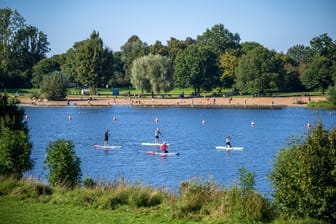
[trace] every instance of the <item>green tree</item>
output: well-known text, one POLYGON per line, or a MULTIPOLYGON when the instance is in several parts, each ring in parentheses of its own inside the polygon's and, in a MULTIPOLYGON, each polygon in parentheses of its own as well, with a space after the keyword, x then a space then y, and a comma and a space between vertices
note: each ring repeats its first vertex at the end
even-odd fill
POLYGON ((240 49, 241 55, 245 55, 246 54, 250 51, 253 50, 258 47, 263 47, 262 45, 256 42, 243 42, 242 44, 241 42, 241 47, 240 49))
POLYGON ((74 58, 75 56, 76 76, 76 80, 80 82, 82 85, 86 85, 90 87, 93 93, 98 84, 106 84, 113 74, 113 53, 103 47, 103 42, 98 33, 93 31, 89 39, 79 42, 74 45, 75 51, 74 58))
POLYGON ((45 58, 41 60, 33 66, 32 80, 31 81, 32 85, 36 88, 40 88, 42 84, 44 76, 48 75, 53 72, 58 71, 62 71, 61 66, 64 62, 64 57, 61 55, 55 55, 49 58, 45 58))
POLYGON ((263 94, 269 91, 274 91, 279 89, 279 84, 282 80, 283 72, 283 66, 282 62, 280 58, 276 56, 275 52, 270 51, 266 48, 262 47, 257 47, 245 54, 240 59, 238 65, 236 69, 236 83, 235 87, 242 93, 254 93, 263 94))
POLYGON ((325 57, 329 58, 331 60, 336 59, 336 43, 325 33, 317 37, 315 37, 310 41, 310 45, 312 50, 314 53, 314 54, 318 54, 325 57))
POLYGON ((296 45, 294 46, 289 48, 287 52, 287 55, 292 59, 298 64, 303 63, 303 62, 306 63, 310 60, 312 56, 312 52, 310 48, 303 45, 296 45))
POLYGON ((228 52, 226 52, 220 56, 219 62, 219 66, 223 71, 223 72, 220 77, 220 79, 223 84, 223 86, 228 88, 232 87, 233 84, 235 79, 235 70, 238 64, 239 58, 232 54, 228 52))
POLYGON ((308 66, 303 72, 301 76, 301 80, 304 86, 309 90, 313 90, 322 89, 323 94, 329 86, 333 84, 332 81, 333 72, 331 69, 333 65, 332 64, 331 60, 325 57, 318 54, 316 54, 311 63, 308 66))
POLYGON ((156 41, 154 44, 149 46, 149 53, 153 55, 169 56, 168 55, 168 50, 167 46, 165 46, 160 42, 162 41, 156 41))
POLYGON ((39 31, 36 27, 25 24, 22 16, 16 11, 7 8, 5 9, 0 9, 0 55, 1 65, 0 67, 5 77, 2 85, 8 87, 14 88, 21 87, 30 87, 30 80, 32 77, 32 67, 40 60, 46 57, 46 53, 49 52, 47 37, 43 32, 39 31))
POLYGON ((181 88, 190 87, 194 88, 195 93, 200 93, 201 88, 207 91, 214 87, 214 86, 218 84, 218 71, 217 58, 215 54, 207 46, 198 44, 193 44, 188 46, 185 50, 179 53, 176 58, 174 63, 175 65, 174 70, 174 77, 175 85, 181 88))
POLYGON ((132 69, 131 80, 132 85, 139 89, 143 92, 144 90, 149 92, 150 91, 157 92, 155 93, 160 93, 160 90, 169 91, 173 86, 173 79, 172 74, 171 61, 167 57, 159 55, 148 55, 134 60, 132 69))
POLYGON ((13 176, 17 178, 22 177, 23 172, 32 169, 33 165, 33 161, 30 157, 31 153, 32 145, 29 140, 28 130, 27 123, 23 121, 24 111, 23 109, 19 109, 13 102, 9 102, 7 95, 0 95, 0 174, 7 176, 13 176))
POLYGON ((239 48, 240 37, 238 33, 234 34, 232 33, 227 29, 225 28, 223 24, 218 24, 209 29, 208 29, 201 35, 197 37, 197 42, 205 45, 209 47, 217 56, 218 57, 226 51, 226 50, 231 49, 235 49, 239 48))
POLYGON ((76 154, 72 140, 59 139, 53 142, 49 142, 48 146, 46 149, 47 154, 45 162, 46 164, 46 169, 49 169, 48 179, 50 184, 54 186, 62 186, 72 188, 76 186, 80 183, 81 176, 81 172, 80 165, 81 162, 79 158, 76 154))
POLYGON ((0 65, 4 73, 4 74, 8 74, 9 70, 11 45, 13 41, 15 33, 17 32, 24 27, 24 23, 25 21, 23 17, 15 10, 14 11, 9 8, 4 8, 6 9, 0 9, 0 57, 1 63, 0 65))
POLYGON ((129 80, 125 79, 125 68, 124 70, 125 65, 122 60, 122 55, 120 51, 116 52, 114 52, 113 57, 113 72, 114 72, 112 81, 108 84, 115 84, 122 87, 124 86, 128 87, 129 85, 129 80))
POLYGON ((168 55, 170 59, 171 59, 173 63, 178 53, 185 49, 188 46, 185 41, 182 41, 172 37, 167 41, 168 55))
POLYGON ((329 221, 331 223, 335 223, 336 219, 336 212, 335 214, 336 203, 336 129, 329 131, 324 129, 320 122, 313 129, 308 132, 304 141, 297 140, 292 142, 289 148, 281 150, 277 156, 271 176, 272 183, 274 187, 274 203, 279 208, 283 215, 291 217, 310 217, 329 221))
POLYGON ((328 102, 329 102, 334 105, 336 106, 336 87, 334 86, 329 86, 329 87, 326 92, 328 102))
POLYGON ((140 38, 138 36, 134 35, 133 34, 123 46, 121 46, 121 57, 123 64, 124 62, 125 75, 124 80, 130 80, 132 69, 132 64, 134 60, 140 57, 144 56, 148 54, 148 47, 146 43, 142 42, 140 38))
POLYGON ((66 97, 67 91, 66 83, 66 79, 62 72, 56 71, 49 75, 44 77, 43 82, 41 87, 41 91, 47 99, 52 100, 58 100, 63 99, 66 97))

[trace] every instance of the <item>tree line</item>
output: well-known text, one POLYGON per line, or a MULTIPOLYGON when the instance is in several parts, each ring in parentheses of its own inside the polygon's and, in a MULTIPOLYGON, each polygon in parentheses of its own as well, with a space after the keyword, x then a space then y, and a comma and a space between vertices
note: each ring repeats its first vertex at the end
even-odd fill
POLYGON ((0 10, 0 88, 47 88, 51 80, 61 80, 64 85, 86 86, 94 92, 97 87, 109 86, 118 87, 132 87, 142 92, 150 92, 155 93, 166 92, 176 87, 181 88, 193 88, 195 94, 216 89, 228 88, 239 94, 253 94, 262 95, 280 91, 324 91, 333 86, 336 79, 336 42, 325 33, 313 38, 308 46, 298 44, 289 48, 287 53, 271 50, 256 42, 240 42, 239 34, 230 32, 223 24, 215 25, 194 39, 190 37, 181 40, 171 37, 165 46, 160 40, 150 45, 141 40, 138 36, 134 35, 129 38, 119 51, 114 52, 104 44, 97 31, 93 31, 87 39, 76 42, 65 53, 49 57, 45 56, 50 50, 47 36, 36 27, 25 24, 24 18, 15 10, 6 8, 0 10))

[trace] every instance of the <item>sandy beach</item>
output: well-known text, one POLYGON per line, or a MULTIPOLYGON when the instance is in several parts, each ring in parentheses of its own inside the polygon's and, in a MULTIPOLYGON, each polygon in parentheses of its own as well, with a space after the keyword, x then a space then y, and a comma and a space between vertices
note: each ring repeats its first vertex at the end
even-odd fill
POLYGON ((298 97, 237 97, 230 98, 220 97, 209 97, 187 98, 148 98, 126 97, 120 96, 116 97, 108 96, 94 96, 90 97, 86 96, 71 98, 63 101, 33 100, 26 97, 18 97, 22 105, 43 106, 115 106, 120 105, 143 106, 167 106, 186 107, 225 108, 280 108, 290 106, 301 107, 305 107, 308 102, 326 100, 324 96, 314 96, 310 97, 306 96, 298 97))

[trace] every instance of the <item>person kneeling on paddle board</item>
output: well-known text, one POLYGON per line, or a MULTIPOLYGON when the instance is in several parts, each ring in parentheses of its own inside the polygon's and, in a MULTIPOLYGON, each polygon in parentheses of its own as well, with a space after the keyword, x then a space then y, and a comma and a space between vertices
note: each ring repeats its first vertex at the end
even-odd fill
POLYGON ((165 143, 167 142, 163 142, 162 146, 161 144, 161 149, 162 153, 168 153, 167 149, 168 147, 169 146, 165 143))
POLYGON ((232 147, 230 141, 231 141, 231 137, 229 136, 227 136, 226 139, 226 146, 227 148, 231 148, 232 147))

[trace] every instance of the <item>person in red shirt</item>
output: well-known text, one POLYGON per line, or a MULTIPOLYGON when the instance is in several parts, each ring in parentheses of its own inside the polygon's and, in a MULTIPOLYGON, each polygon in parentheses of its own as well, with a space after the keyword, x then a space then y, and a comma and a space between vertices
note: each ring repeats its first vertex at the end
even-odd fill
POLYGON ((163 142, 162 146, 161 144, 161 149, 162 153, 168 153, 168 149, 167 151, 168 147, 169 146, 165 143, 167 142, 163 142))

